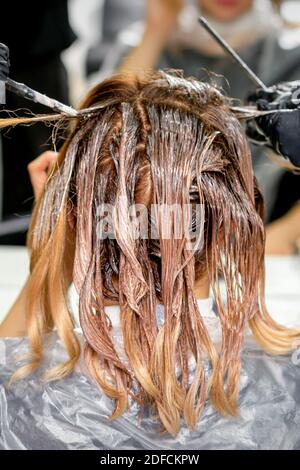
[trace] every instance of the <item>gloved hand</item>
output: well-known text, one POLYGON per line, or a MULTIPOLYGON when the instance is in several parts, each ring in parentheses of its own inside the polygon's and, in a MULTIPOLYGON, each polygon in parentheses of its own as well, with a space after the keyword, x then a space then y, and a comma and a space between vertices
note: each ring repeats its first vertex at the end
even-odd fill
POLYGON ((0 44, 0 105, 5 104, 6 100, 5 98, 6 94, 6 87, 5 83, 8 77, 9 71, 9 50, 7 46, 1 43, 0 44))
POLYGON ((10 64, 9 59, 9 50, 7 46, 1 43, 0 44, 0 81, 6 81, 7 78, 9 73, 9 68, 10 64))
POLYGON ((247 134, 250 140, 257 144, 269 146, 280 155, 287 159, 296 166, 300 168, 300 140, 299 136, 300 132, 300 81, 281 83, 271 88, 267 91, 258 88, 255 94, 249 97, 249 104, 256 106, 258 110, 265 111, 277 110, 281 112, 274 113, 259 117, 249 122, 247 128, 247 134))

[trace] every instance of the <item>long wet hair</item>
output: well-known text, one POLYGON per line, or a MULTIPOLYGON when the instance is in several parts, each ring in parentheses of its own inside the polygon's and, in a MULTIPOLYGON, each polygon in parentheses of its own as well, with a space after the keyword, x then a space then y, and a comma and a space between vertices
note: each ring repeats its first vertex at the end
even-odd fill
POLYGON ((59 156, 58 163, 35 206, 28 239, 31 259, 27 313, 28 333, 32 352, 30 362, 16 372, 15 378, 20 378, 40 367, 45 335, 55 327, 68 353, 68 360, 48 372, 47 379, 59 379, 72 372, 80 356, 80 349, 67 299, 68 289, 73 280, 79 296, 80 323, 85 337, 85 360, 91 374, 106 395, 114 399, 115 407, 112 418, 118 418, 128 407, 131 399, 153 408, 165 430, 175 435, 179 431, 181 417, 193 430, 208 398, 219 413, 236 416, 243 340, 246 329, 250 327, 258 343, 270 354, 288 354, 300 336, 300 331, 286 329, 274 322, 268 314, 264 300, 264 249, 263 202, 253 176, 250 151, 242 126, 231 111, 225 97, 212 86, 176 74, 157 72, 146 77, 116 76, 91 90, 82 107, 90 110, 77 119, 59 156), (186 233, 176 234, 174 220, 164 218, 160 211, 149 212, 148 229, 155 225, 157 237, 136 237, 131 208, 135 204, 147 207, 200 205, 202 214, 198 221, 193 210, 189 224, 198 227, 198 238, 192 250, 186 233), (209 278, 222 329, 222 343, 219 351, 209 335, 195 296, 195 283, 205 275, 209 278), (104 308, 108 300, 120 305, 120 318, 126 361, 120 354, 113 340, 111 321, 104 308), (99 237, 99 209, 104 203, 114 206, 114 238, 99 237), (158 328, 156 317, 157 303, 164 305, 164 324, 158 328), (225 296, 220 294, 219 276, 224 278, 225 296), (205 360, 210 362, 210 376, 205 371, 205 360), (191 373, 191 360, 195 366, 191 373))

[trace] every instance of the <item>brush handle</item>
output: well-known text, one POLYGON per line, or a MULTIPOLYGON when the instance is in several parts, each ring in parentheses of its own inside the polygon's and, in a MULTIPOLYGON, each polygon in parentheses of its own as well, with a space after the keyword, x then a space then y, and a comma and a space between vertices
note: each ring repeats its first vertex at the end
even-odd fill
POLYGON ((45 95, 33 89, 22 83, 17 82, 9 78, 7 78, 6 85, 7 89, 16 94, 24 98, 52 109, 53 111, 61 113, 70 116, 76 117, 78 113, 75 109, 45 95))
POLYGON ((198 20, 199 22, 206 30, 216 41, 234 60, 238 64, 242 70, 252 81, 257 87, 261 88, 266 91, 268 91, 268 88, 256 74, 250 68, 237 53, 221 36, 209 23, 204 17, 199 17, 198 20))

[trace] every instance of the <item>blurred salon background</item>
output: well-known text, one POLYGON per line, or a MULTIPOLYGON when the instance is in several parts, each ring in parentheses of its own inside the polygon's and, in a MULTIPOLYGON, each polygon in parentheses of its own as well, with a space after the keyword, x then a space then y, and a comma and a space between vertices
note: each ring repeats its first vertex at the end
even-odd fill
MULTIPOLYGON (((10 49, 11 66, 10 77, 56 99, 77 106, 91 86, 117 71, 138 71, 151 68, 181 68, 186 74, 210 81, 222 87, 225 93, 238 100, 245 100, 254 89, 252 83, 197 23, 199 13, 203 14, 267 85, 300 79, 300 0, 68 0, 53 0, 49 2, 36 2, 27 0, 16 7, 14 2, 6 2, 1 5, 0 41, 8 45, 10 49)), ((5 284, 7 270, 17 270, 17 259, 9 266, 7 246, 24 245, 33 201, 33 194, 27 170, 28 163, 48 148, 59 147, 63 139, 61 135, 53 144, 51 128, 40 124, 36 126, 15 128, 1 133, 0 150, 0 266, 0 282, 5 284)), ((300 219, 295 217, 300 201, 300 176, 284 170, 274 163, 271 151, 253 146, 253 164, 266 201, 267 254, 290 257, 298 253, 298 230, 300 219)), ((7 92, 6 109, 24 114, 24 108, 33 113, 50 112, 45 108, 26 101, 7 92)), ((297 267, 293 258, 293 277, 297 267)), ((19 250, 10 248, 16 254, 19 250)), ((24 257, 20 262, 24 267, 24 257)))

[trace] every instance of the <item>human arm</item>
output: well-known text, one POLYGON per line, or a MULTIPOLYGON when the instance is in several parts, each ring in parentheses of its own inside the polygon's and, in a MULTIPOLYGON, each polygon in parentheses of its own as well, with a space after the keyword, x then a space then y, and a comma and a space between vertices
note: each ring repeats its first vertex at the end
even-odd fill
POLYGON ((154 68, 157 64, 164 48, 176 24, 177 18, 184 4, 183 0, 147 0, 147 13, 145 30, 140 44, 129 53, 119 68, 119 73, 142 73, 154 68))
POLYGON ((26 336, 27 332, 25 311, 26 313, 26 307, 28 287, 28 279, 25 284, 14 303, 7 314, 3 321, 0 325, 0 337, 13 337, 26 336))
MULTIPOLYGON (((26 321, 26 315, 28 291, 28 278, 25 284, 14 303, 8 312, 2 323, 0 325, 0 337, 11 337, 26 336, 27 332, 26 321)), ((36 200, 39 197, 42 191, 48 177, 49 171, 57 158, 57 153, 48 151, 44 153, 28 165, 28 169, 34 192, 36 200)))
POLYGON ((266 231, 266 255, 277 255, 286 256, 295 254, 300 238, 300 202, 298 202, 288 213, 279 219, 267 226, 266 231))

